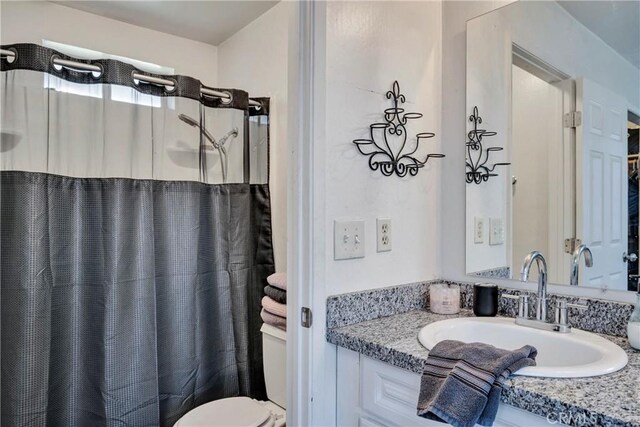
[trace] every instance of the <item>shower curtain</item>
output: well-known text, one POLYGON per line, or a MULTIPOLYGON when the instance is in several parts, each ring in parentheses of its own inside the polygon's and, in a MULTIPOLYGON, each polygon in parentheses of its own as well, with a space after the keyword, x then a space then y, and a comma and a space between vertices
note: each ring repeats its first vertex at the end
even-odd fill
POLYGON ((200 95, 201 82, 186 76, 170 76, 173 86, 161 86, 133 80, 134 66, 114 60, 78 60, 34 44, 1 46, 17 53, 15 60, 1 59, 0 222, 1 426, 169 426, 190 409, 215 399, 239 395, 265 398, 259 312, 265 278, 274 271, 266 165, 269 144, 248 134, 253 130, 264 136, 269 117, 249 109, 247 92, 230 89, 231 103, 200 95), (101 72, 86 72, 52 63, 54 57, 99 65, 101 72), (227 176, 223 177, 221 164, 226 156, 227 176), (251 126, 253 117, 266 117, 251 126), (217 149, 205 136, 214 137, 217 149))

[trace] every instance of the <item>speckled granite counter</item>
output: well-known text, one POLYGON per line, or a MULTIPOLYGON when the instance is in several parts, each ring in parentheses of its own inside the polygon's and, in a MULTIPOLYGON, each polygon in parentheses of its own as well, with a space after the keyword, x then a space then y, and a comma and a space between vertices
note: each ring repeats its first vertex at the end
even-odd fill
MULTIPOLYGON (((640 427, 640 352, 630 348, 625 338, 601 335, 619 345, 628 352, 629 362, 625 368, 615 373, 599 377, 570 379, 555 379, 515 376, 509 379, 502 394, 503 402, 544 417, 552 411, 556 413, 570 413, 577 416, 572 419, 589 420, 588 424, 581 425, 599 426, 640 427)), ((438 315, 422 310, 416 310, 339 327, 327 329, 327 338, 329 342, 401 368, 420 373, 429 352, 417 340, 418 331, 427 324, 448 318, 473 315, 469 310, 463 310, 460 314, 453 316, 438 315)))

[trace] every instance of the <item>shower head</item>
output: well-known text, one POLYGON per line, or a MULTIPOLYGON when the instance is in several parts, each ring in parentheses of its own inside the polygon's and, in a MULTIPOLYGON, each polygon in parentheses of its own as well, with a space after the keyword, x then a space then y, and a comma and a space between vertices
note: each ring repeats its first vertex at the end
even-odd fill
POLYGON ((205 128, 201 126, 199 122, 187 115, 183 114, 179 114, 179 119, 189 125, 200 129, 202 134, 210 141, 214 148, 218 149, 219 145, 213 137, 205 128))
POLYGON ((179 114, 179 119, 191 126, 194 127, 198 127, 200 126, 198 122, 194 119, 184 114, 179 114))

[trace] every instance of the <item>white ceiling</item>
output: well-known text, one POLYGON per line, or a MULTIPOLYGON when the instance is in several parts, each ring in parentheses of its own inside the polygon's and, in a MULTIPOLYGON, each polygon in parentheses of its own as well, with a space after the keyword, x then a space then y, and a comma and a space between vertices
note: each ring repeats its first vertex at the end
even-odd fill
POLYGON ((263 0, 243 1, 155 1, 151 0, 143 1, 139 0, 131 1, 72 1, 50 0, 54 3, 146 28, 214 45, 218 45, 274 6, 278 1, 263 0))
POLYGON ((557 1, 564 9, 636 67, 640 69, 640 0, 585 1, 567 0, 569 1, 557 1))

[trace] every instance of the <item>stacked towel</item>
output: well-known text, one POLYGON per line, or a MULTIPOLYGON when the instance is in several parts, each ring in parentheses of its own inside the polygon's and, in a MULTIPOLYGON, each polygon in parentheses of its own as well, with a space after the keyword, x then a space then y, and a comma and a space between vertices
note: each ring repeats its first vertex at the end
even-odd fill
POLYGON ((275 287, 284 291, 286 291, 287 287, 287 277, 286 273, 275 273, 267 277, 267 281, 271 286, 275 287))
POLYGON ((273 300, 281 304, 286 304, 286 292, 270 285, 267 285, 264 289, 265 294, 273 300))
POLYGON ((264 323, 286 330, 286 298, 287 280, 286 273, 274 273, 267 278, 268 285, 264 289, 265 295, 262 300, 262 306, 261 317, 264 323))
POLYGON ((285 318, 272 314, 264 309, 261 309, 261 317, 264 323, 271 325, 283 330, 286 330, 286 318, 285 318))
POLYGON ((275 301, 268 296, 264 296, 262 300, 262 305, 263 309, 270 313, 281 317, 286 318, 287 308, 285 304, 281 304, 275 301))
POLYGON ((511 374, 524 367, 535 365, 536 349, 529 345, 513 351, 500 349, 490 345, 481 343, 466 344, 458 341, 446 340, 436 344, 429 354, 425 365, 421 383, 417 414, 422 417, 448 423, 456 427, 473 427, 476 423, 485 426, 492 426, 495 419, 499 403, 503 383, 511 374))

